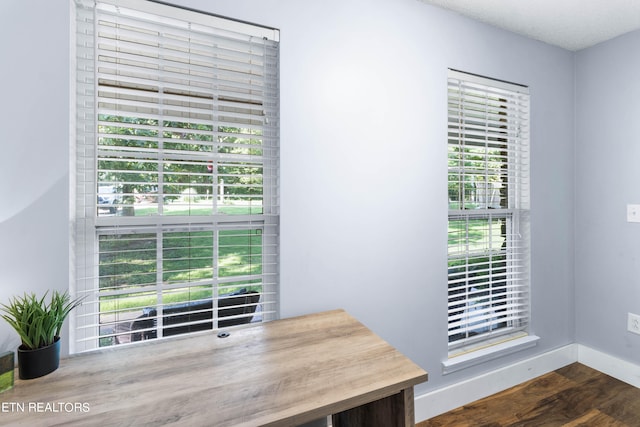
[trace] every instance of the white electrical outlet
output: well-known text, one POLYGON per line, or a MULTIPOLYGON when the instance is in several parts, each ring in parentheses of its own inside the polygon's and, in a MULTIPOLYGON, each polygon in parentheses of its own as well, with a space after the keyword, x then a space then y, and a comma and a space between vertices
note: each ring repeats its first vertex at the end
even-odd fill
POLYGON ((640 315, 637 315, 632 313, 628 313, 628 331, 640 335, 640 315))
POLYGON ((634 204, 628 204, 627 207, 627 222, 640 222, 640 205, 634 204))

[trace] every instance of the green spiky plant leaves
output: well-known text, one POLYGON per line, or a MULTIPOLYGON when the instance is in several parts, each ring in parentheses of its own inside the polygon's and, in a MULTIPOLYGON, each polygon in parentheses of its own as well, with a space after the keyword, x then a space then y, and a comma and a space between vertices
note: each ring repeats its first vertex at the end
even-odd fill
POLYGON ((22 344, 26 349, 35 349, 45 347, 54 343, 56 337, 59 337, 64 321, 72 309, 80 305, 81 299, 72 300, 68 292, 62 292, 54 291, 49 301, 46 300, 47 292, 39 300, 33 292, 20 297, 15 297, 6 304, 0 303, 0 312, 5 313, 0 316, 14 328, 21 338, 22 344))

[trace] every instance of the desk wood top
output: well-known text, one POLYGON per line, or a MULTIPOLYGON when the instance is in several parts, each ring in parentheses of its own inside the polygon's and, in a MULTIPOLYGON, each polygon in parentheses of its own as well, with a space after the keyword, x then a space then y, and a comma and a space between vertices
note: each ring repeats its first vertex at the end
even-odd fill
POLYGON ((231 331, 228 338, 219 338, 211 332, 196 336, 145 342, 141 345, 121 346, 77 355, 61 360, 59 369, 44 377, 32 380, 17 380, 13 389, 0 394, 0 425, 20 422, 30 426, 62 424, 75 425, 200 425, 223 426, 296 425, 355 407, 393 394, 427 380, 427 373, 344 311, 336 310, 280 320, 231 331))

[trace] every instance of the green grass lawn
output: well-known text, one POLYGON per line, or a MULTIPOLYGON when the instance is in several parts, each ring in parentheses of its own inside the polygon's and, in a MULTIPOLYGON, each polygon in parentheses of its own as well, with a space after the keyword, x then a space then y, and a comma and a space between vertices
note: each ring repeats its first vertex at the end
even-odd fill
MULTIPOLYGON (((158 304, 160 299, 163 304, 179 303, 213 297, 212 285, 196 285, 205 281, 214 282, 219 278, 230 278, 218 292, 223 295, 243 288, 260 291, 260 281, 254 277, 262 273, 262 235, 259 229, 248 229, 239 230, 205 231, 165 231, 160 242, 155 232, 99 236, 100 261, 99 265, 100 287, 108 293, 118 289, 120 295, 104 295, 100 297, 100 312, 105 313, 119 311, 138 310, 158 304), (163 285, 181 285, 176 289, 167 289, 158 294, 157 283, 161 278, 163 285), (158 262, 158 251, 162 251, 162 261, 158 262), (239 277, 235 282, 232 277, 239 277)), ((168 205, 171 209, 169 215, 211 215, 211 207, 197 205, 188 208, 168 205)), ((225 213, 231 215, 251 214, 255 207, 226 205, 220 209, 225 213)), ((136 216, 155 213, 153 207, 136 208, 136 216)))
MULTIPOLYGON (((101 312, 106 312, 134 310, 141 310, 145 307, 152 307, 156 305, 158 301, 156 291, 136 296, 124 298, 120 297, 101 297, 100 308, 101 312)), ((212 288, 208 286, 193 287, 182 289, 175 289, 170 292, 163 293, 162 300, 163 304, 171 304, 210 298, 213 296, 212 288)), ((240 285, 233 287, 226 287, 223 294, 232 293, 244 288, 250 291, 260 291, 260 284, 255 281, 240 285)))
POLYGON ((454 256, 459 252, 463 255, 467 250, 473 253, 497 251, 501 248, 505 239, 501 232, 502 220, 494 220, 491 222, 481 219, 468 220, 463 219, 461 220, 450 220, 448 224, 448 237, 449 255, 454 256))
POLYGON ((0 392, 4 391, 12 387, 14 383, 14 356, 13 352, 7 352, 0 355, 0 392))
POLYGON ((13 370, 0 375, 0 392, 7 390, 12 387, 13 387, 14 381, 14 372, 13 370))
MULTIPOLYGON (((213 209, 211 205, 199 203, 191 206, 187 206, 178 204, 174 205, 165 205, 165 215, 178 216, 197 216, 212 215, 213 209)), ((222 214, 235 215, 262 214, 262 207, 258 205, 254 206, 244 206, 240 205, 236 206, 232 205, 223 205, 218 207, 218 212, 222 214)), ((135 216, 147 216, 157 214, 158 210, 157 206, 146 206, 142 207, 136 207, 135 212, 135 216)))

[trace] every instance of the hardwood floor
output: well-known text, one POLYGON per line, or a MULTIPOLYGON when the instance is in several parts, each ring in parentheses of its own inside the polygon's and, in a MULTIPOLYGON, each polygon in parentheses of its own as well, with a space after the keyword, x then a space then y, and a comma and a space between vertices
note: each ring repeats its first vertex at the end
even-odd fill
POLYGON ((640 427, 640 390, 630 385, 578 363, 575 363, 512 388, 420 423, 416 427, 502 427, 506 426, 549 427, 557 426, 574 427, 624 427, 640 427))

